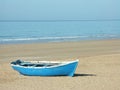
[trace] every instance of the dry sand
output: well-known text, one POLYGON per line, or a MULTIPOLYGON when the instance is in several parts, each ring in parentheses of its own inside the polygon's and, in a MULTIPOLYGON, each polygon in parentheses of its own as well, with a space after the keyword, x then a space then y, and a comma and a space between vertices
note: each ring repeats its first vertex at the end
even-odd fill
POLYGON ((34 44, 24 44, 4 45, 0 45, 0 90, 120 90, 120 40, 101 40, 97 41, 88 41, 74 42, 54 43, 50 43, 42 44, 38 43, 34 44), (80 60, 74 77, 61 76, 51 77, 42 77, 28 76, 24 76, 19 74, 10 67, 10 62, 17 59, 30 60, 50 60, 50 61, 55 60, 59 60, 63 61, 66 60, 66 61, 70 60, 79 59, 80 60))

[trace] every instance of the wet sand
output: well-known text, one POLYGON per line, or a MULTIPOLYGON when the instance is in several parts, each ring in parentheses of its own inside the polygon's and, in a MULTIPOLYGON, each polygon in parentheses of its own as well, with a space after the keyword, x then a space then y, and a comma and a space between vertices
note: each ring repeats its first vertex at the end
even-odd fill
POLYGON ((119 39, 117 40, 106 40, 90 41, 70 42, 43 43, 25 44, 18 44, 4 45, 0 45, 0 90, 120 90, 120 41, 119 39), (74 77, 63 76, 47 77, 26 76, 21 75, 10 67, 10 62, 16 60, 16 59, 31 60, 43 60, 56 61, 54 60, 68 61, 72 60, 79 59, 79 63, 75 73, 74 77))

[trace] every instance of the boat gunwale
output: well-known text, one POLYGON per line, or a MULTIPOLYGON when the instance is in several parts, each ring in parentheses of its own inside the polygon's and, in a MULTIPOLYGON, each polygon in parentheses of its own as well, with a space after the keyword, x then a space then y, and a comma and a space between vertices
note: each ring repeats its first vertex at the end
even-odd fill
MULTIPOLYGON (((47 62, 51 63, 49 62, 55 63, 59 63, 61 64, 50 66, 45 66, 41 67, 29 66, 25 67, 27 66, 17 65, 11 64, 11 66, 19 67, 23 68, 27 68, 40 69, 49 68, 53 68, 67 65, 75 62, 79 62, 79 59, 77 59, 73 61, 62 61, 64 62, 60 61, 61 62, 57 61, 53 62, 55 61, 38 61, 39 62, 47 62)), ((27 61, 30 62, 32 61, 27 61)), ((34 62, 33 60, 32 62, 34 62)), ((36 62, 37 62, 37 61, 36 61, 36 62)))

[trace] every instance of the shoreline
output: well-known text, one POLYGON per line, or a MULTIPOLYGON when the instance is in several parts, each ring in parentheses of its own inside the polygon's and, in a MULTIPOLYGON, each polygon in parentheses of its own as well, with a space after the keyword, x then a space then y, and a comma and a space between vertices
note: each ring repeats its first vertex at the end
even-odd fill
POLYGON ((102 90, 118 90, 120 89, 119 84, 120 86, 120 76, 119 78, 120 72, 120 39, 113 39, 111 40, 99 40, 70 42, 64 42, 46 43, 42 43, 22 44, 18 44, 0 45, 0 90, 8 90, 6 89, 13 90, 38 90, 38 88, 44 90, 74 90, 80 90, 78 89, 87 90, 97 90, 95 89, 102 90), (75 76, 71 78, 69 77, 64 76, 48 77, 38 77, 32 76, 34 77, 28 76, 24 76, 13 70, 10 65, 10 62, 16 60, 16 59, 29 60, 46 60, 53 61, 57 60, 62 61, 68 61, 72 60, 79 59, 79 63, 75 73, 75 76))
POLYGON ((65 41, 50 41, 46 42, 34 41, 30 41, 24 42, 26 41, 16 42, 4 43, 0 43, 0 45, 14 45, 27 44, 42 44, 55 43, 66 43, 79 42, 85 42, 98 41, 105 41, 116 40, 120 40, 120 38, 109 38, 107 39, 90 39, 86 40, 88 39, 84 40, 73 40, 69 41, 71 40, 65 41))
POLYGON ((54 42, 54 38, 52 42, 52 40, 48 41, 50 40, 45 41, 35 40, 27 40, 23 41, 25 40, 21 41, 14 41, 8 42, 10 41, 6 42, 0 42, 0 45, 12 45, 17 44, 15 45, 24 44, 37 44, 37 43, 41 44, 54 43, 62 43, 66 42, 64 43, 69 42, 83 42, 96 41, 100 41, 113 40, 120 40, 119 36, 118 38, 103 38, 99 39, 101 38, 91 39, 82 39, 68 40, 60 40, 56 41, 56 39, 54 42))

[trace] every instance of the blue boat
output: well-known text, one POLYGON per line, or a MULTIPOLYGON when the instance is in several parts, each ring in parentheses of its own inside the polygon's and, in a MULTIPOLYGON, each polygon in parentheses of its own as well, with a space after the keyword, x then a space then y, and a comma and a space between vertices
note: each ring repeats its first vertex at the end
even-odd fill
POLYGON ((79 60, 69 61, 64 62, 56 61, 27 61, 18 60, 11 62, 11 64, 12 68, 20 73, 20 74, 30 76, 72 76, 70 77, 74 76, 74 73, 78 64, 79 60))

